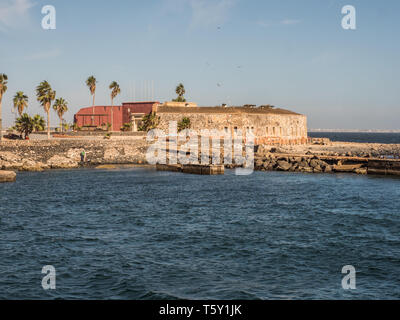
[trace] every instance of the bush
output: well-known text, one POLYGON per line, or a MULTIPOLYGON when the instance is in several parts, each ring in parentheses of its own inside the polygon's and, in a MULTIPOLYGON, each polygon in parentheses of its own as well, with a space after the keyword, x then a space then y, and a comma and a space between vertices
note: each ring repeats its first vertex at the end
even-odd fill
POLYGON ((131 131, 132 129, 132 123, 124 123, 122 127, 121 126, 121 131, 128 132, 126 131, 131 131))
POLYGON ((178 132, 180 132, 186 129, 190 129, 191 125, 190 119, 186 117, 185 117, 183 118, 182 119, 182 120, 178 122, 178 132))
POLYGON ((153 129, 157 128, 158 125, 161 117, 157 116, 155 112, 152 112, 152 113, 145 115, 142 119, 142 123, 139 127, 138 130, 147 132, 153 129))

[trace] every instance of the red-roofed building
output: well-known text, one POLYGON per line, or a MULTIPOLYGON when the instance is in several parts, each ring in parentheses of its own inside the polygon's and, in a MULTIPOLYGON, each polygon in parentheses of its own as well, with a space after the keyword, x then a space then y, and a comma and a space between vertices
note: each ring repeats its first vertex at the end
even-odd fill
POLYGON ((127 123, 132 123, 132 131, 137 131, 138 127, 143 116, 152 112, 159 104, 159 102, 153 102, 130 102, 122 103, 122 106, 102 106, 86 107, 79 110, 79 112, 74 115, 74 123, 79 127, 95 128, 100 127, 106 127, 107 125, 112 123, 112 131, 121 131, 122 126, 127 123))

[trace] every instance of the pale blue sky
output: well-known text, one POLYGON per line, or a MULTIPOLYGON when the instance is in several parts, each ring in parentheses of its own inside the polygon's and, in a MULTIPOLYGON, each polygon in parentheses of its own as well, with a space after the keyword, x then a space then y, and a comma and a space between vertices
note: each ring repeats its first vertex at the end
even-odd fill
MULTIPOLYGON (((9 75, 9 89, 3 99, 3 111, 6 125, 10 125, 15 117, 11 112, 12 96, 20 89, 30 97, 28 113, 45 115, 34 96, 35 86, 44 79, 48 80, 59 95, 68 101, 70 109, 66 117, 71 123, 73 114, 82 107, 90 105, 91 99, 84 80, 93 73, 99 80, 95 104, 110 104, 108 85, 113 79, 120 83, 122 92, 116 103, 133 100, 133 84, 136 83, 136 98, 140 98, 140 84, 145 80, 154 80, 155 98, 161 102, 175 97, 174 88, 180 81, 185 84, 188 99, 202 105, 234 104, 271 104, 307 115, 310 128, 400 129, 400 98, 399 61, 400 1, 394 0, 262 0, 157 0, 143 1, 121 0, 112 1, 94 0, 77 1, 73 0, 0 0, 0 72, 9 75), (357 30, 344 30, 341 26, 341 7, 349 4, 355 6, 357 13, 357 30), (41 8, 49 3, 57 9, 57 30, 43 30, 41 8)), ((56 114, 52 113, 52 123, 56 125, 56 114)))

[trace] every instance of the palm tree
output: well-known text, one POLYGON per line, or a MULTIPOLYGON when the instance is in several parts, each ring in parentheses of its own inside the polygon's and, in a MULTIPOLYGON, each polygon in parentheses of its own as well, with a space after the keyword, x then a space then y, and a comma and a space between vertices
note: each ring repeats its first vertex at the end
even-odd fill
POLYGON ((22 91, 18 91, 14 97, 13 99, 13 103, 14 107, 18 112, 19 116, 21 117, 25 108, 27 108, 28 104, 28 96, 23 93, 22 91))
POLYGON ((68 110, 68 102, 62 98, 57 98, 59 99, 56 99, 54 104, 53 107, 57 114, 60 119, 60 128, 62 132, 63 130, 63 116, 68 110))
POLYGON ((111 131, 113 131, 113 101, 115 97, 119 94, 120 94, 120 87, 116 81, 114 81, 110 84, 109 89, 113 90, 111 92, 111 131))
POLYGON ((90 91, 90 93, 93 97, 93 102, 92 115, 93 113, 92 120, 92 125, 94 124, 95 102, 95 97, 96 85, 97 81, 95 77, 94 76, 90 76, 86 81, 86 85, 87 85, 90 91))
POLYGON ((177 98, 172 101, 179 102, 186 102, 186 99, 183 97, 185 93, 185 89, 183 84, 181 83, 176 87, 176 91, 175 91, 178 96, 177 98))
POLYGON ((33 117, 34 132, 39 132, 44 131, 45 127, 45 121, 43 117, 37 114, 33 117))
POLYGON ((34 120, 27 114, 25 113, 19 117, 16 121, 15 129, 22 135, 24 132, 25 138, 24 136, 25 139, 33 132, 34 128, 34 120))
POLYGON ((0 140, 2 140, 2 98, 4 94, 7 90, 7 84, 8 78, 6 74, 0 74, 0 140))
POLYGON ((40 83, 40 84, 36 89, 36 93, 38 102, 42 105, 44 109, 47 114, 47 134, 49 140, 50 138, 50 110, 52 101, 55 99, 56 92, 52 90, 51 86, 50 85, 47 81, 44 81, 40 83))
POLYGON ((159 124, 160 118, 155 112, 151 112, 150 114, 145 115, 142 119, 141 124, 138 129, 139 131, 143 131, 147 132, 153 129, 157 128, 157 127, 159 124))

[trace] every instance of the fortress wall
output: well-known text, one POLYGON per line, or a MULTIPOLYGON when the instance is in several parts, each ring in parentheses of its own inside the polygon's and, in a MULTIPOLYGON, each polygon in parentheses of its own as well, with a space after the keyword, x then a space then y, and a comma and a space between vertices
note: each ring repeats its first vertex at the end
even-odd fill
POLYGON ((170 133, 168 131, 170 121, 179 121, 186 117, 190 119, 191 123, 191 129, 196 130, 199 134, 202 129, 215 129, 229 133, 234 134, 235 130, 241 130, 244 136, 248 130, 252 131, 256 137, 256 144, 271 144, 275 145, 296 144, 302 144, 307 143, 307 120, 306 116, 293 113, 249 113, 242 112, 224 113, 203 113, 191 112, 187 108, 185 111, 179 112, 166 112, 159 110, 158 114, 160 117, 160 123, 158 127, 166 133, 170 133))

